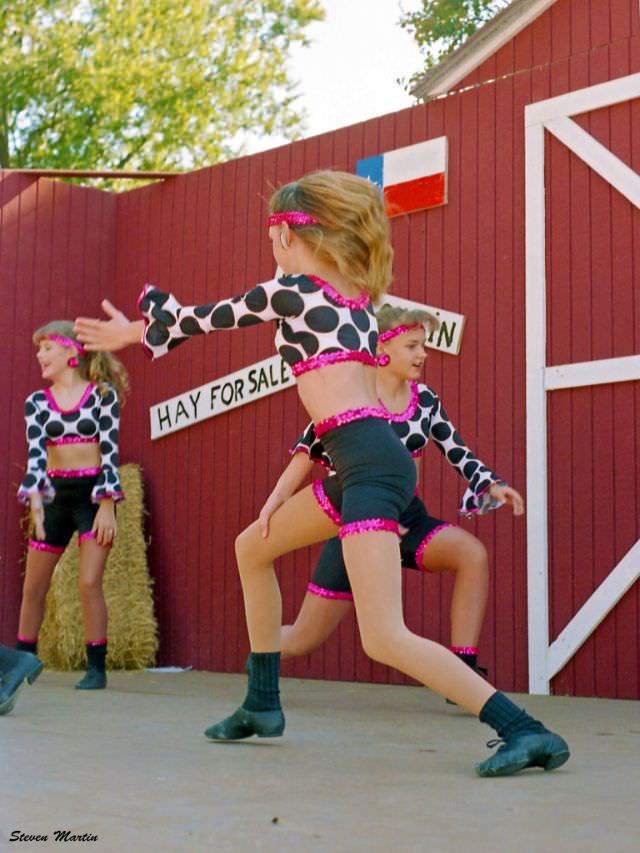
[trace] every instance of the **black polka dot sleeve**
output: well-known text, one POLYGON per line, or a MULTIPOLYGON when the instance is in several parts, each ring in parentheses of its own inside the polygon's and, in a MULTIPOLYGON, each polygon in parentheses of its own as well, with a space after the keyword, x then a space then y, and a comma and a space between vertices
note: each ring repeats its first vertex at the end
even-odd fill
POLYGON ((326 452, 322 443, 316 436, 314 423, 311 421, 304 431, 290 449, 289 453, 293 455, 299 452, 303 452, 307 454, 311 460, 319 464, 328 469, 333 470, 333 464, 331 458, 326 452))
POLYGON ((448 417, 437 394, 429 388, 434 399, 434 404, 431 416, 423 421, 423 425, 427 426, 429 436, 434 441, 445 458, 469 484, 463 496, 459 512, 467 517, 477 514, 484 514, 501 505, 491 497, 488 491, 493 484, 505 485, 503 481, 477 458, 465 444, 448 417))
POLYGON ((106 385, 106 393, 100 398, 99 433, 99 447, 101 458, 101 472, 92 491, 91 500, 96 503, 103 499, 111 498, 115 503, 124 500, 118 473, 119 409, 118 397, 115 391, 110 385, 106 385))
POLYGON ((304 309, 304 302, 294 287, 286 286, 276 278, 258 285, 244 294, 210 304, 195 306, 182 306, 172 294, 161 291, 151 285, 147 285, 142 292, 138 305, 145 321, 142 344, 147 355, 153 359, 163 355, 190 337, 219 330, 234 329, 300 315, 304 309))
POLYGON ((55 496, 55 492, 46 472, 47 455, 45 425, 48 414, 45 407, 41 409, 37 400, 38 391, 25 398, 25 416, 26 436, 28 447, 28 457, 26 474, 18 490, 18 500, 23 503, 29 504, 31 495, 40 492, 44 503, 50 503, 55 496))

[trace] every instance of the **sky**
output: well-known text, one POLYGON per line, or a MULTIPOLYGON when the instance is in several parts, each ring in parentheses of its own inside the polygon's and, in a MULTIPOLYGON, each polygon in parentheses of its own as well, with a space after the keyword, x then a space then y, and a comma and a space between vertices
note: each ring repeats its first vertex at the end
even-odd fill
MULTIPOLYGON (((424 66, 414 38, 397 23, 402 11, 413 11, 421 7, 421 0, 322 0, 326 11, 326 21, 313 24, 306 30, 311 43, 308 48, 294 47, 289 65, 292 79, 300 81, 298 107, 304 107, 308 116, 305 138, 410 106, 415 102, 396 80, 411 75, 424 66)), ((253 153, 282 144, 286 141, 278 137, 265 137, 252 143, 248 153, 253 153)))

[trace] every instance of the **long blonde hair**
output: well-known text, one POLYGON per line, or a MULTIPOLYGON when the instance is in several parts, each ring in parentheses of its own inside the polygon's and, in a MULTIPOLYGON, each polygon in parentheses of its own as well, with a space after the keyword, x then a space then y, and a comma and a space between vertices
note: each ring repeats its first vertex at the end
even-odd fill
MULTIPOLYGON (((129 383, 127 371, 122 363, 110 353, 104 352, 86 352, 85 357, 77 352, 78 366, 78 371, 83 378, 95 384, 103 397, 107 392, 106 382, 110 384, 116 392, 120 405, 124 404, 126 396, 129 391, 129 383)), ((32 338, 34 344, 38 345, 44 339, 57 335, 77 341, 72 321, 58 320, 46 324, 35 331, 32 338)))
POLYGON ((296 210, 304 212, 318 219, 319 224, 292 225, 295 232, 320 260, 332 262, 342 275, 370 294, 375 302, 389 287, 391 282, 393 253, 390 240, 389 223, 379 191, 372 182, 348 173, 327 170, 311 173, 278 189, 270 199, 270 213, 277 213, 296 210))
POLYGON ((420 324, 426 327, 427 334, 430 334, 438 329, 440 324, 439 320, 432 314, 426 311, 415 309, 410 309, 400 306, 394 306, 388 303, 385 303, 376 310, 376 316, 378 327, 380 333, 390 330, 402 325, 411 326, 415 324, 420 324))

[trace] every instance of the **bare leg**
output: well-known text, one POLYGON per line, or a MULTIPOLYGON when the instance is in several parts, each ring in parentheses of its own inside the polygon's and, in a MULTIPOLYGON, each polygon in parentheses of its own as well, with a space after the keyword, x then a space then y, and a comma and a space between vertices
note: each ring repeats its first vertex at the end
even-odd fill
POLYGON ((440 530, 426 546, 423 555, 423 568, 433 572, 452 571, 455 575, 451 606, 451 645, 462 647, 477 647, 484 618, 488 593, 488 561, 486 549, 476 537, 458 527, 448 527, 440 530))
POLYGON ((254 522, 236 538, 236 553, 243 592, 246 616, 251 648, 254 653, 280 651, 282 613, 281 596, 273 565, 274 559, 289 552, 336 536, 337 528, 320 508, 309 485, 289 499, 270 517, 269 535, 266 539, 262 537, 259 522, 254 522))
POLYGON ((93 538, 83 540, 80 546, 79 589, 85 628, 85 640, 89 642, 104 639, 107 634, 107 611, 102 582, 106 561, 110 550, 102 546, 93 538))
POLYGON ((361 637, 365 652, 375 660, 393 667, 410 676, 477 715, 490 697, 495 693, 495 689, 445 648, 410 632, 405 625, 402 611, 400 555, 396 535, 385 532, 370 532, 346 537, 342 542, 345 561, 354 598, 361 637))
POLYGON ((320 647, 336 629, 341 621, 353 606, 351 600, 330 599, 307 593, 293 625, 282 626, 281 640, 282 644, 281 655, 283 659, 306 655, 320 647))
POLYGON ((34 638, 38 636, 44 616, 46 596, 50 585, 52 575, 61 554, 39 550, 29 547, 27 553, 26 567, 19 621, 19 634, 24 637, 34 638))

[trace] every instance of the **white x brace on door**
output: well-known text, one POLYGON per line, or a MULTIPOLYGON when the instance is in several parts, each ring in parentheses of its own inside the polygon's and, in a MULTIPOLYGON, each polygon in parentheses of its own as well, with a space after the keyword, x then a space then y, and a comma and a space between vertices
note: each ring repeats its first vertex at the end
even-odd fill
POLYGON ((640 575, 640 541, 634 545, 573 617, 553 642, 549 645, 547 442, 547 393, 553 390, 640 379, 640 355, 547 367, 546 351, 545 130, 551 133, 634 205, 640 209, 640 176, 569 117, 640 97, 640 73, 528 105, 525 109, 526 267, 526 359, 528 538, 528 579, 529 689, 531 693, 548 694, 551 678, 561 670, 640 575))

